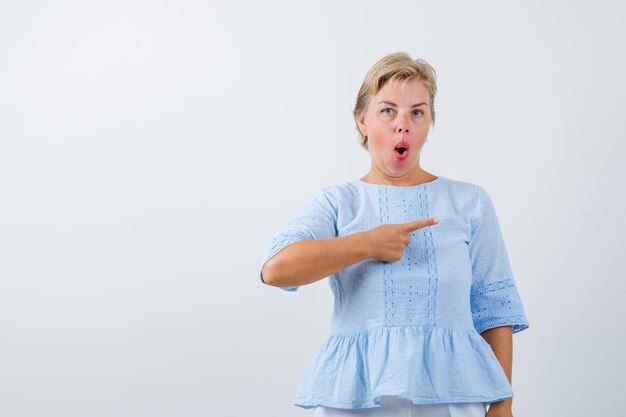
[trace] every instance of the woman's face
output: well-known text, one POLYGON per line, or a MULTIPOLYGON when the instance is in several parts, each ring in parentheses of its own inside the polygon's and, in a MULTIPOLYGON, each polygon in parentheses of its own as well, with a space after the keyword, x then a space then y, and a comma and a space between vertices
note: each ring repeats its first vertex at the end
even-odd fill
POLYGON ((419 157, 423 146, 427 138, 431 122, 430 97, 428 90, 421 81, 415 79, 407 82, 404 86, 402 82, 393 83, 388 81, 375 96, 371 97, 368 107, 363 113, 358 121, 359 128, 362 134, 368 137, 368 148, 372 162, 371 173, 376 179, 398 180, 409 179, 416 174, 416 170, 419 166, 419 157))

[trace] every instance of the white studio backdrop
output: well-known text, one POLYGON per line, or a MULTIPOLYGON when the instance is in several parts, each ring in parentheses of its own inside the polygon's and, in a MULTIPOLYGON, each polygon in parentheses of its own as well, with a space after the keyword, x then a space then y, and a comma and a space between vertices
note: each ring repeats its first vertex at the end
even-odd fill
POLYGON ((323 187, 363 176, 369 169, 369 156, 359 146, 351 112, 362 77, 373 63, 390 52, 405 51, 429 61, 438 72, 437 124, 422 152, 421 166, 433 174, 482 185, 493 199, 531 328, 514 336, 513 407, 515 416, 622 416, 624 297, 625 127, 622 114, 626 96, 623 17, 626 10, 620 2, 547 1, 233 2, 189 1, 1 1, 0 8, 0 417, 76 417, 307 416, 313 413, 291 405, 298 382, 312 355, 327 335, 333 299, 325 279, 291 294, 259 283, 259 267, 265 243, 323 187))

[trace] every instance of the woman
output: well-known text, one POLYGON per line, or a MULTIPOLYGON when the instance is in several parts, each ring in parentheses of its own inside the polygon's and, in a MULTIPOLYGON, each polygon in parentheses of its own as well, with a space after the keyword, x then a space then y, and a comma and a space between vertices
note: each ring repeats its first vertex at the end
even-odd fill
POLYGON ((361 142, 372 158, 369 173, 357 180, 325 188, 267 244, 260 281, 290 291, 327 277, 335 299, 330 334, 307 367, 294 401, 296 406, 315 409, 314 416, 486 416, 492 417, 511 416, 512 334, 528 328, 528 322, 515 283, 493 204, 482 186, 430 174, 420 167, 419 156, 435 118, 436 75, 432 67, 421 59, 413 60, 407 53, 394 53, 378 61, 365 76, 353 111, 361 142))

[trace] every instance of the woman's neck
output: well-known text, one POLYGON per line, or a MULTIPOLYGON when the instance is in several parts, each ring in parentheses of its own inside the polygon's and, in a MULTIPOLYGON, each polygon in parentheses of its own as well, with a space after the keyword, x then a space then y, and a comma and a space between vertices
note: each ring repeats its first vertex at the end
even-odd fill
POLYGON ((403 176, 397 177, 393 177, 385 174, 377 170, 372 169, 364 176, 360 179, 363 181, 374 184, 378 184, 402 186, 412 186, 435 180, 438 177, 419 168, 418 169, 403 176))

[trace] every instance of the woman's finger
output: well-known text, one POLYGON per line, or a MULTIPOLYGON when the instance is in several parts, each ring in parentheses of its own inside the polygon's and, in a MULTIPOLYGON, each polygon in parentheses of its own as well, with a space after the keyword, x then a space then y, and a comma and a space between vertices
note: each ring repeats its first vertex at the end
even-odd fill
POLYGON ((411 232, 427 226, 433 225, 438 223, 438 219, 433 217, 433 218, 420 219, 403 223, 404 226, 406 231, 411 232))

